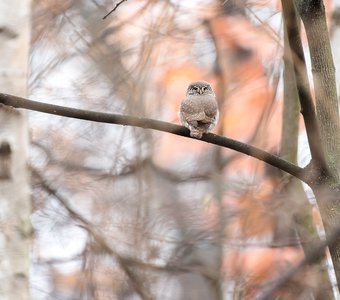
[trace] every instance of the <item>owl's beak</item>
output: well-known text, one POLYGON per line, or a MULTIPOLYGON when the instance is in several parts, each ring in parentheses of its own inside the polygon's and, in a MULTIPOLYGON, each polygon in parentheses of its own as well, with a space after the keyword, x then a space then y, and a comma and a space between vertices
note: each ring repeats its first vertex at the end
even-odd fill
POLYGON ((203 94, 204 91, 202 87, 200 90, 199 88, 199 94, 203 94))

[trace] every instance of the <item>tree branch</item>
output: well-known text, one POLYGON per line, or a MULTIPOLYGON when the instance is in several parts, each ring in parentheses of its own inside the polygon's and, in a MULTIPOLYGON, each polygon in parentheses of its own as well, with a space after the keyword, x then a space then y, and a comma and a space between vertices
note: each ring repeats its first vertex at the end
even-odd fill
MULTIPOLYGON (((106 113, 79 109, 43 103, 34 101, 11 95, 0 93, 0 103, 17 108, 21 108, 66 117, 97 122, 137 127, 157 130, 170 133, 189 138, 191 138, 189 130, 185 127, 162 121, 145 118, 126 115, 106 113)), ((238 141, 211 133, 207 134, 204 134, 201 140, 211 144, 217 145, 234 150, 253 157, 265 162, 290 174, 309 184, 309 180, 304 169, 277 156, 255 147, 238 141)))
POLYGON ((124 2, 128 0, 122 0, 116 4, 114 8, 105 15, 102 19, 104 20, 112 13, 124 2))

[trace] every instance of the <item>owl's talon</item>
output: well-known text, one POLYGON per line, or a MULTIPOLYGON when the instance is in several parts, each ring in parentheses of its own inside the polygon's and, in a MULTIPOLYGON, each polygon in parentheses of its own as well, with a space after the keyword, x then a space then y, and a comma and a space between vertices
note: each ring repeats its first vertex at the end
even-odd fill
POLYGON ((190 131, 190 136, 197 139, 201 139, 203 134, 203 133, 195 131, 190 131))

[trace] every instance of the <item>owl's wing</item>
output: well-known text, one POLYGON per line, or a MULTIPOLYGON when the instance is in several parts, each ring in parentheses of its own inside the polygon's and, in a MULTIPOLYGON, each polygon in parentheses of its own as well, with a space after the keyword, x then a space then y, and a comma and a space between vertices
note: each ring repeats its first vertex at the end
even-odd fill
POLYGON ((217 103, 214 98, 210 100, 209 101, 204 103, 204 111, 206 116, 210 118, 215 118, 218 110, 217 103))
POLYGON ((210 117, 206 115, 205 114, 205 118, 201 120, 199 120, 203 123, 214 123, 216 120, 216 115, 212 117, 210 117))

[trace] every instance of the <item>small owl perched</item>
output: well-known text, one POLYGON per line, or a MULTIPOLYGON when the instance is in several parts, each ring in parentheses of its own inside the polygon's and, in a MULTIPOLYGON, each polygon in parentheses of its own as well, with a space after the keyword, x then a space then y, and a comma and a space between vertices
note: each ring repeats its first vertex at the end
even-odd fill
POLYGON ((218 107, 215 95, 209 83, 202 81, 196 81, 198 82, 193 82, 188 86, 186 96, 183 100, 180 107, 180 115, 181 123, 190 130, 190 136, 200 139, 204 133, 209 132, 217 123, 219 114, 218 107))

